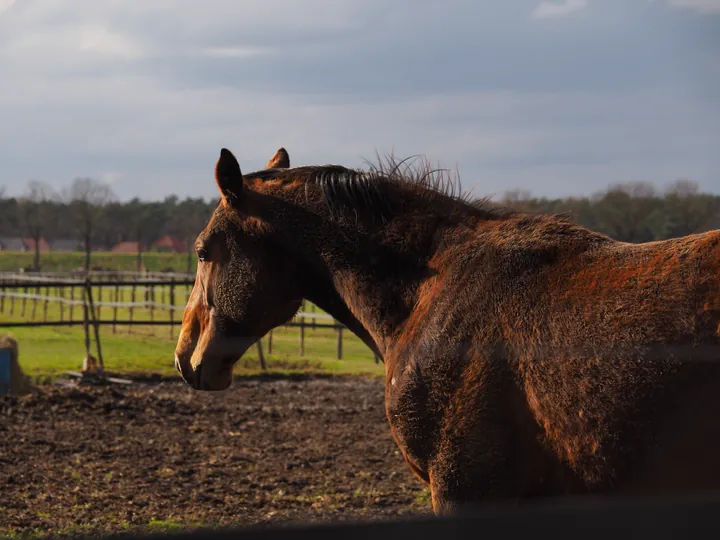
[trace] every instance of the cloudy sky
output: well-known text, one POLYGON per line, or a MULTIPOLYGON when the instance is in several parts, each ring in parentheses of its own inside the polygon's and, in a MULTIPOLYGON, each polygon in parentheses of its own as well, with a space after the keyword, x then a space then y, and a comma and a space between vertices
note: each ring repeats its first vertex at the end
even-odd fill
POLYGON ((363 166, 363 160, 392 150, 399 157, 421 154, 442 167, 458 168, 464 188, 479 196, 499 195, 514 187, 549 196, 589 194, 616 182, 647 181, 663 186, 681 177, 695 180, 704 190, 720 193, 720 0, 248 0, 238 1, 192 0, 0 0, 0 182, 11 195, 21 193, 29 179, 43 180, 59 188, 78 176, 91 176, 110 183, 120 198, 158 199, 169 195, 214 197, 213 168, 221 147, 232 148, 245 172, 260 169, 278 146, 285 145, 294 165, 324 163, 363 166))

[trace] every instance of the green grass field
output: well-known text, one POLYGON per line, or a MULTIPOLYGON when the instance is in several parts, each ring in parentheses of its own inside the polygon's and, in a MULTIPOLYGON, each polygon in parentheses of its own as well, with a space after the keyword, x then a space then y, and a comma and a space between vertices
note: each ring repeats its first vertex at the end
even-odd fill
MULTIPOLYGON (((375 364, 372 354, 364 344, 345 330, 343 338, 343 359, 338 361, 335 356, 336 336, 332 330, 306 330, 305 355, 299 356, 299 331, 295 328, 280 328, 273 331, 273 355, 268 354, 268 336, 262 339, 268 371, 274 374, 305 373, 320 373, 383 375, 383 364, 375 364)), ((173 352, 176 341, 169 338, 169 329, 133 327, 133 334, 127 334, 127 327, 118 327, 117 333, 113 333, 111 328, 105 327, 101 330, 101 342, 106 371, 127 376, 150 375, 177 377, 173 362, 173 352)), ((20 363, 25 373, 33 377, 54 377, 68 370, 80 371, 85 354, 83 330, 64 328, 13 328, 4 332, 18 339, 20 363)), ((238 362, 235 369, 236 375, 255 375, 261 373, 256 347, 252 347, 238 362)))
MULTIPOLYGON (((1 328, 2 322, 41 320, 57 321, 70 319, 70 307, 55 301, 36 301, 32 299, 0 297, 0 331, 18 339, 20 363, 24 371, 32 377, 53 377, 67 370, 80 370, 85 354, 84 332, 81 326, 65 327, 1 328)), ((269 372, 277 374, 299 373, 321 373, 382 375, 385 371, 382 363, 376 364, 372 353, 367 346, 347 330, 343 330, 342 359, 337 360, 337 333, 334 329, 312 328, 308 326, 305 330, 304 354, 300 355, 300 328, 280 327, 272 331, 272 354, 269 345, 269 336, 263 337, 262 344, 269 372)), ((102 352, 106 371, 122 375, 144 375, 177 376, 174 366, 173 355, 182 315, 182 309, 174 311, 174 319, 177 323, 171 332, 170 326, 100 326, 102 352)), ((132 287, 124 285, 116 292, 116 288, 93 289, 95 302, 142 302, 145 298, 145 288, 137 287, 133 296, 132 287)), ((238 362, 235 369, 236 375, 252 375, 261 373, 257 347, 253 346, 238 362)), ((166 309, 132 308, 132 320, 169 320, 170 312, 166 309)), ((98 317, 102 320, 128 320, 131 315, 129 307, 98 307, 98 317)), ((156 287, 154 301, 160 304, 171 305, 170 287, 156 287)), ((71 298, 70 289, 62 290, 37 291, 30 286, 26 293, 71 298)), ((185 307, 189 288, 175 287, 174 306, 185 307)), ((72 307, 72 320, 82 320, 82 306, 72 307)), ((80 300, 81 291, 77 288, 72 298, 80 300)), ((333 322, 317 318, 317 324, 333 322)), ((316 309, 307 304, 305 311, 316 309)), ((24 288, 15 293, 26 294, 24 288)), ((93 340, 91 351, 96 354, 93 340)))
MULTIPOLYGON (((52 252, 41 255, 40 262, 42 271, 53 272, 69 271, 84 267, 85 261, 85 252, 52 252)), ((143 254, 143 263, 148 271, 159 272, 166 271, 183 272, 187 271, 187 254, 181 254, 149 252, 143 254)), ((104 268, 123 271, 137 271, 137 256, 133 254, 120 254, 108 252, 93 252, 91 261, 93 265, 98 265, 104 268)), ((15 271, 32 265, 34 260, 34 252, 0 252, 0 271, 15 271)), ((192 257, 192 273, 196 268, 196 259, 192 257)))

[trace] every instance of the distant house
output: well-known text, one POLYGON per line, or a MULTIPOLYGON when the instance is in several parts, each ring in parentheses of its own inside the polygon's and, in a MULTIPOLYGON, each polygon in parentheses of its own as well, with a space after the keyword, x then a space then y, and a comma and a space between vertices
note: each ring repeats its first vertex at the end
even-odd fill
POLYGON ((19 252, 24 252, 28 251, 28 247, 22 238, 18 237, 4 237, 0 239, 0 251, 19 252))
POLYGON ((186 253, 186 248, 183 242, 175 237, 168 235, 166 235, 155 241, 152 245, 152 248, 156 250, 161 252, 182 253, 186 253))
MULTIPOLYGON (((39 245, 39 249, 40 253, 46 253, 50 251, 50 245, 46 239, 40 238, 38 243, 39 245)), ((33 238, 24 238, 22 239, 27 248, 28 251, 35 252, 36 248, 35 241, 33 238)))
POLYGON ((137 242, 131 241, 124 241, 126 242, 121 242, 112 247, 111 252, 115 253, 136 254, 140 251, 139 246, 141 245, 137 242))
POLYGON ((81 251, 83 248, 82 244, 76 240, 72 239, 57 239, 50 242, 50 247, 52 251, 64 252, 81 251))

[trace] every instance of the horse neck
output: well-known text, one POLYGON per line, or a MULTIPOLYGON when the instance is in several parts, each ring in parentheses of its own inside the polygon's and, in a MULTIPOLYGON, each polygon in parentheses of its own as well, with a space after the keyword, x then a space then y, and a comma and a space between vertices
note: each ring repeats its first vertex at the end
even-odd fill
POLYGON ((287 241, 286 249, 294 253, 293 258, 302 261, 304 297, 345 325, 381 357, 397 331, 408 318, 415 305, 418 288, 427 275, 426 262, 430 256, 439 218, 431 214, 405 219, 397 217, 385 225, 364 226, 360 223, 356 224, 354 217, 339 222, 316 208, 311 213, 295 204, 296 213, 288 219, 289 212, 284 211, 283 235, 287 241))
POLYGON ((400 251, 396 246, 388 245, 379 238, 361 238, 357 245, 343 245, 345 239, 338 238, 333 251, 328 250, 326 245, 317 263, 315 276, 308 291, 308 299, 327 311, 361 337, 365 334, 371 338, 376 353, 383 357, 386 348, 396 331, 407 320, 414 305, 418 286, 422 279, 423 265, 400 251))

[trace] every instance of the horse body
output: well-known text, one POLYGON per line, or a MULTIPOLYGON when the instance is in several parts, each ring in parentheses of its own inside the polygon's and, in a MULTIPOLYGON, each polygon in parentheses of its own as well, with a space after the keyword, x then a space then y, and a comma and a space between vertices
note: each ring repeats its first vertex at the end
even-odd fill
POLYGON ((547 216, 500 215, 467 204, 423 185, 384 171, 368 176, 335 166, 290 169, 286 153, 281 167, 243 176, 234 157, 224 150, 215 172, 222 199, 217 211, 198 239, 199 264, 196 283, 186 308, 175 360, 184 379, 195 388, 216 391, 230 385, 232 365, 254 341, 292 316, 305 297, 345 324, 383 358, 386 368, 386 410, 391 431, 410 468, 431 487, 433 506, 438 514, 480 500, 591 493, 656 493, 720 487, 720 466, 715 458, 720 450, 718 332, 720 320, 720 232, 640 245, 620 243, 559 218, 547 216))
POLYGON ((396 345, 386 354, 388 415, 394 434, 416 474, 432 485, 435 507, 496 496, 517 497, 587 493, 647 493, 720 487, 716 458, 720 445, 720 423, 714 420, 720 410, 718 350, 720 233, 712 232, 643 245, 622 244, 559 220, 518 218, 481 224, 473 239, 438 256, 444 269, 433 278, 396 345))

